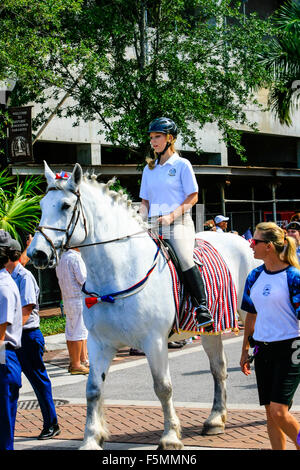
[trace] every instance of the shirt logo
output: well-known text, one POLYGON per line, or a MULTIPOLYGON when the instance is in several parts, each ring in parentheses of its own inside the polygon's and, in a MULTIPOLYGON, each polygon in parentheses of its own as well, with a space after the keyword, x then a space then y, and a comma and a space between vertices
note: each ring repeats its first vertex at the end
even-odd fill
POLYGON ((176 174, 176 169, 175 168, 171 168, 168 173, 169 176, 175 176, 176 174))
POLYGON ((266 296, 270 295, 271 293, 271 286, 272 285, 268 284, 264 286, 263 291, 263 295, 266 296))

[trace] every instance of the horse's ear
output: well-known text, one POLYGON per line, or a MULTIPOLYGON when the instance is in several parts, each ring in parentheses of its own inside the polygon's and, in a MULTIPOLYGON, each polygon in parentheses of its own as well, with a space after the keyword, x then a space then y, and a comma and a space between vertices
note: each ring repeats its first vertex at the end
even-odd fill
POLYGON ((83 172, 81 166, 77 163, 76 163, 71 176, 68 181, 68 186, 75 191, 80 184, 82 180, 83 176, 83 172))
POLYGON ((48 186, 54 185, 55 183, 55 176, 54 174, 47 164, 45 160, 44 163, 44 172, 46 180, 47 180, 48 186))

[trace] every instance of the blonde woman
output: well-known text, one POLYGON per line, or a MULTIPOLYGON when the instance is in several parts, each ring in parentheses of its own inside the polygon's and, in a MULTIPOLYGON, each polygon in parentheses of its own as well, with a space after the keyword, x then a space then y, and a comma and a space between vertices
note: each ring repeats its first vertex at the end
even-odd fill
POLYGON ((251 373, 248 353, 249 349, 249 341, 254 350, 254 362, 260 405, 264 405, 266 410, 268 433, 273 450, 286 450, 286 435, 293 441, 297 449, 300 449, 300 425, 289 411, 294 394, 300 381, 300 329, 299 325, 300 311, 300 273, 294 238, 284 236, 285 232, 273 222, 257 224, 251 244, 255 258, 263 260, 264 264, 253 270, 248 276, 245 287, 242 308, 247 312, 240 365, 242 371, 246 376, 251 373))
POLYGON ((144 218, 149 218, 150 225, 160 227, 160 232, 164 239, 169 240, 177 255, 184 277, 184 281, 194 301, 194 305, 197 307, 196 314, 199 326, 205 326, 210 329, 213 320, 207 306, 206 296, 203 281, 198 269, 193 260, 193 251, 195 244, 195 229, 191 214, 191 209, 198 199, 198 186, 191 163, 186 159, 179 156, 175 149, 175 143, 177 136, 177 126, 170 118, 162 117, 154 120, 150 123, 148 132, 150 136, 150 140, 155 156, 154 160, 149 158, 143 172, 140 192, 141 202, 141 213, 144 218))

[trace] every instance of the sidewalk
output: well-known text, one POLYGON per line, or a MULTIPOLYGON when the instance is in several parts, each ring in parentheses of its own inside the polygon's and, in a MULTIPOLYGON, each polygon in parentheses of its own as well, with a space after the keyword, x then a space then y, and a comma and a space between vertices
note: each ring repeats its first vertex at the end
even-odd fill
MULTIPOLYGON (((235 449, 248 450, 270 449, 266 426, 265 413, 261 407, 254 408, 234 409, 229 408, 225 434, 215 436, 202 436, 201 431, 203 423, 210 413, 210 408, 199 408, 195 402, 187 406, 175 405, 182 427, 182 440, 186 449, 200 450, 207 449, 237 450, 235 449)), ((59 423, 61 428, 61 434, 50 441, 37 441, 36 437, 42 427, 42 418, 38 403, 19 403, 15 434, 15 450, 22 449, 59 450, 78 449, 83 437, 86 413, 86 406, 83 402, 79 403, 70 403, 63 400, 55 400, 59 423)), ((163 416, 161 407, 142 403, 132 404, 115 404, 107 402, 105 406, 106 419, 110 433, 110 441, 104 445, 106 450, 155 450, 163 431, 163 416)), ((44 358, 46 364, 52 364, 67 371, 69 360, 64 334, 45 337, 46 347, 44 358)), ((120 349, 112 364, 138 360, 142 357, 129 355, 129 348, 120 349)), ((201 338, 185 346, 185 349, 200 346, 201 338)), ((300 410, 293 413, 296 419, 300 420, 300 410)), ((294 449, 293 443, 289 442, 288 449, 294 449)), ((169 350, 170 354, 177 350, 169 350)))

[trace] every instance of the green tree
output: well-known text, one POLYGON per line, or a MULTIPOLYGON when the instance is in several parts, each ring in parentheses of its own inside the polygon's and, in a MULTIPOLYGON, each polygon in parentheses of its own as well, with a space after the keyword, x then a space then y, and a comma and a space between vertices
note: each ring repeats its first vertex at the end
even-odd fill
POLYGON ((0 228, 9 232, 17 240, 22 241, 26 233, 32 233, 40 218, 40 208, 39 203, 42 196, 40 186, 43 181, 43 177, 37 176, 26 177, 21 183, 18 177, 11 176, 6 169, 0 173, 0 228))
POLYGON ((273 80, 270 84, 269 102, 271 107, 281 124, 292 125, 292 114, 294 110, 298 108, 300 93, 300 2, 290 0, 279 9, 274 16, 274 24, 277 30, 276 35, 271 41, 271 46, 267 56, 263 59, 263 63, 271 73, 273 72, 273 80))
POLYGON ((160 115, 167 115, 175 120, 180 129, 183 142, 200 151, 202 146, 195 129, 201 129, 207 123, 216 123, 226 143, 233 145, 240 156, 243 150, 234 123, 246 124, 255 129, 255 123, 249 123, 244 108, 255 100, 255 89, 269 78, 265 68, 257 59, 266 52, 267 43, 263 38, 271 32, 269 22, 260 20, 254 13, 246 18, 240 11, 240 1, 219 0, 56 0, 6 0, 0 15, 0 78, 11 75, 19 79, 12 95, 12 104, 19 105, 32 101, 40 103, 42 108, 34 123, 36 130, 52 111, 48 104, 49 97, 57 103, 66 95, 73 97, 56 110, 58 115, 73 116, 75 126, 81 119, 99 122, 99 132, 104 134, 107 140, 126 149, 136 161, 142 161, 148 145, 146 132, 149 121, 160 115))

